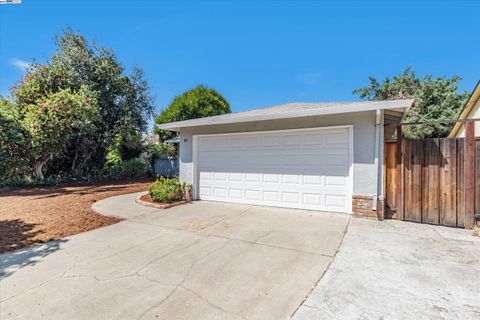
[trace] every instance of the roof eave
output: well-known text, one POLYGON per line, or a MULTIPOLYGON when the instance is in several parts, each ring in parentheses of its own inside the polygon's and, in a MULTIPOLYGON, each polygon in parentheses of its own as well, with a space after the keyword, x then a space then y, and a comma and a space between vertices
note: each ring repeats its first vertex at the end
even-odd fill
MULTIPOLYGON (((160 129, 178 132, 181 128, 227 124, 274 120, 293 118, 297 118, 313 116, 317 116, 337 114, 373 111, 379 109, 403 109, 404 113, 413 105, 414 101, 413 99, 404 100, 408 105, 404 107, 395 106, 389 107, 384 107, 380 108, 374 105, 370 107, 359 109, 355 106, 350 106, 340 110, 335 109, 327 110, 321 110, 322 112, 318 110, 299 112, 287 112, 270 115, 264 115, 252 117, 229 119, 216 123, 200 123, 193 121, 198 119, 186 120, 191 121, 189 124, 181 123, 184 121, 168 123, 157 125, 160 129)), ((208 119, 208 118, 198 118, 203 120, 208 119)))
MULTIPOLYGON (((467 119, 477 102, 480 98, 480 81, 478 81, 472 93, 466 103, 461 113, 458 118, 458 120, 463 120, 467 119)), ((451 131, 448 137, 451 138, 456 137, 463 125, 463 122, 457 122, 451 131)))

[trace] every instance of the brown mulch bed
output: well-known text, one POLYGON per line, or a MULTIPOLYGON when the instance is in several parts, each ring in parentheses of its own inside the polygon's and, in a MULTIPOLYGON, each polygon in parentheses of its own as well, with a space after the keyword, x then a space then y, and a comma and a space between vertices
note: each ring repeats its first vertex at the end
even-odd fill
POLYGON ((144 194, 146 195, 142 195, 140 198, 140 200, 152 203, 155 203, 149 194, 144 194))
POLYGON ((108 217, 95 213, 91 208, 92 204, 97 201, 112 196, 142 191, 146 191, 151 181, 146 179, 128 182, 124 181, 93 183, 86 183, 29 189, 0 189, 0 252, 15 250, 27 246, 63 238, 68 236, 87 231, 119 222, 121 219, 113 217, 108 217))

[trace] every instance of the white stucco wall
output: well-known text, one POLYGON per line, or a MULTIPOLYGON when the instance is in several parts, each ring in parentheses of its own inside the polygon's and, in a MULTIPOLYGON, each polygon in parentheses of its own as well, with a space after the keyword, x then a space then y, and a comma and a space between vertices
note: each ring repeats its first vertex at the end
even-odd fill
MULTIPOLYGON (((471 113, 469 114, 468 118, 471 119, 475 119, 480 118, 480 99, 479 99, 474 106, 471 113)), ((475 121, 475 135, 476 137, 480 136, 480 121, 475 121)), ((465 137, 465 129, 463 124, 462 126, 458 133, 457 137, 465 137)))
MULTIPOLYGON (((180 180, 189 183, 193 183, 193 135, 198 134, 206 134, 261 131, 288 129, 308 128, 328 126, 347 125, 353 125, 353 142, 354 146, 353 169, 353 194, 370 195, 376 194, 375 176, 379 173, 375 169, 375 150, 374 146, 375 138, 375 111, 369 111, 363 112, 324 116, 275 120, 222 125, 185 128, 180 131, 180 180)), ((379 167, 382 167, 383 153, 379 158, 379 167)), ((381 140, 383 137, 383 128, 379 128, 381 135, 381 140)), ((379 151, 383 152, 383 148, 379 151)))

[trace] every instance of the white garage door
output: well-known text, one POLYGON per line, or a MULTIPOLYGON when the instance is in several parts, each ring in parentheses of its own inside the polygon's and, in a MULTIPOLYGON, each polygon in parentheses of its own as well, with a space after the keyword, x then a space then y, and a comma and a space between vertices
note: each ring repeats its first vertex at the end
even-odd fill
POLYGON ((341 128, 322 128, 303 130, 287 130, 252 133, 195 136, 196 162, 196 178, 198 182, 197 199, 286 207, 343 212, 351 212, 351 199, 352 193, 350 127, 341 128))

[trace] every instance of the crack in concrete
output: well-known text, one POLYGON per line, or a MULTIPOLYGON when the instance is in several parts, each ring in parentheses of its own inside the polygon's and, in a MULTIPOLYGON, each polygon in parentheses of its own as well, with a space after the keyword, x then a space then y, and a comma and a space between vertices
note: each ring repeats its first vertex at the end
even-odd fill
POLYGON ((307 308, 316 310, 326 314, 329 316, 329 319, 338 319, 330 310, 323 308, 318 308, 318 307, 306 304, 302 305, 307 308))
POLYGON ((352 217, 349 217, 347 223, 347 224, 344 230, 342 238, 337 248, 335 253, 325 269, 324 270, 315 284, 311 289, 309 293, 305 296, 303 300, 297 307, 291 315, 290 318, 293 318, 294 316, 303 305, 306 305, 306 301, 308 298, 319 284, 332 265, 344 241, 346 235, 348 231, 352 217))
POLYGON ((160 234, 147 239, 137 244, 131 246, 127 248, 113 253, 107 256, 105 256, 99 259, 95 259, 88 261, 91 262, 95 262, 102 261, 109 258, 113 257, 126 252, 130 250, 141 246, 144 245, 144 244, 164 236, 165 235, 160 234))
POLYGON ((142 277, 148 280, 157 282, 164 285, 168 285, 155 280, 151 279, 144 275, 139 272, 147 268, 152 264, 158 261, 175 253, 180 252, 196 245, 200 240, 199 238, 191 243, 185 246, 171 250, 153 259, 140 267, 135 271, 122 276, 117 277, 103 278, 93 275, 89 275, 73 274, 62 277, 65 278, 72 278, 84 276, 90 276, 100 281, 110 281, 115 280, 122 279, 134 276, 142 277))
POLYGON ((264 234, 260 236, 256 239, 253 242, 257 244, 262 244, 257 242, 261 241, 260 240, 265 238, 271 234, 276 230, 272 229, 270 230, 264 234))
MULTIPOLYGON (((224 236, 212 234, 205 235, 197 232, 204 229, 215 225, 233 217, 228 217, 223 219, 222 219, 211 225, 207 226, 195 231, 183 230, 185 229, 175 227, 148 223, 140 221, 132 220, 128 220, 128 221, 141 224, 149 225, 161 228, 163 228, 190 233, 206 238, 212 237, 217 238, 242 242, 250 244, 255 244, 263 246, 275 248, 280 249, 288 250, 301 253, 314 254, 331 258, 335 255, 330 255, 318 252, 298 249, 280 246, 257 242, 270 234, 276 231, 276 229, 271 229, 261 236, 253 241, 245 240, 244 239, 232 238, 224 236)), ((243 211, 234 217, 242 215, 251 209, 254 206, 250 206, 249 208, 243 211)))
POLYGON ((134 273, 137 274, 143 270, 144 270, 150 266, 152 264, 162 259, 171 255, 172 254, 186 250, 194 246, 200 242, 200 239, 196 239, 196 240, 185 246, 175 249, 172 250, 160 256, 153 259, 142 267, 136 270, 134 273))
MULTIPOLYGON (((185 288, 183 284, 184 284, 193 269, 195 265, 205 259, 209 256, 215 253, 224 249, 231 241, 227 241, 218 248, 207 253, 191 263, 189 268, 183 277, 183 278, 167 296, 158 303, 150 307, 141 314, 140 315, 137 319, 138 320, 139 320, 145 316, 148 312, 154 309, 159 307, 165 302, 180 288, 187 290, 189 289, 185 288)), ((144 278, 148 279, 150 278, 146 277, 144 278)))
POLYGON ((27 293, 32 290, 34 290, 43 286, 47 284, 48 283, 63 277, 65 275, 66 271, 65 271, 59 275, 49 279, 35 286, 29 288, 19 293, 9 297, 3 300, 0 300, 0 303, 3 303, 12 299, 23 295, 27 293))
POLYGON ((231 238, 227 237, 218 235, 210 235, 207 237, 214 237, 224 239, 241 242, 245 243, 250 244, 258 245, 268 247, 280 249, 287 250, 300 253, 311 254, 318 255, 331 258, 335 256, 312 251, 308 251, 304 250, 291 248, 280 246, 270 244, 255 242, 259 240, 254 241, 244 240, 245 239, 231 238))
MULTIPOLYGON (((2 303, 12 299, 26 294, 30 291, 40 288, 48 283, 62 278, 67 279, 75 278, 88 277, 95 279, 97 281, 109 281, 118 280, 130 277, 136 276, 144 278, 150 281, 154 281, 160 284, 167 286, 172 286, 149 278, 146 276, 139 273, 142 270, 146 268, 153 263, 166 257, 173 253, 178 252, 185 250, 194 245, 201 240, 198 239, 192 243, 186 246, 169 251, 159 257, 157 257, 140 268, 134 272, 123 276, 111 278, 101 278, 94 275, 89 275, 73 274, 67 275, 67 273, 75 268, 78 260, 78 258, 70 253, 64 252, 63 253, 69 256, 73 259, 72 265, 57 276, 49 279, 43 282, 36 286, 31 287, 19 293, 0 301, 2 303)), ((138 246, 133 246, 129 248, 132 249, 138 246)), ((96 261, 100 261, 103 259, 95 260, 96 261)), ((152 240, 156 237, 149 239, 152 240)), ((128 250, 123 250, 124 252, 128 250)))
MULTIPOLYGON (((314 254, 331 258, 335 256, 312 251, 309 251, 291 248, 256 242, 258 239, 254 241, 244 240, 245 239, 232 238, 224 236, 212 234, 205 235, 192 231, 190 231, 179 228, 168 226, 152 224, 144 222, 139 221, 129 220, 129 221, 141 224, 151 225, 156 227, 170 229, 178 231, 186 232, 200 236, 205 238, 209 238, 211 237, 242 242, 250 244, 255 244, 263 246, 275 248, 280 249, 288 250, 301 253, 314 254)), ((275 231, 275 229, 267 232, 275 231)), ((262 238, 263 236, 259 237, 262 238)))
POLYGON ((74 260, 73 261, 70 267, 69 267, 61 273, 61 274, 47 280, 35 286, 29 288, 21 292, 2 300, 0 300, 0 303, 2 303, 10 300, 16 297, 21 296, 27 293, 32 290, 39 288, 48 283, 63 277, 67 272, 75 267, 77 263, 77 257, 65 251, 62 251, 66 249, 62 249, 60 252, 72 258, 74 260))
POLYGON ((247 320, 247 317, 240 313, 232 311, 227 310, 216 304, 212 302, 193 290, 185 287, 186 286, 179 286, 183 289, 191 293, 196 296, 203 301, 214 308, 223 312, 224 313, 236 315, 240 317, 245 320, 247 320))
POLYGON ((198 232, 210 227, 214 227, 216 225, 224 221, 229 219, 236 218, 244 214, 252 208, 252 206, 249 206, 246 210, 242 211, 236 215, 230 216, 225 217, 211 224, 205 226, 197 230, 193 231, 193 233, 198 233, 198 232))

